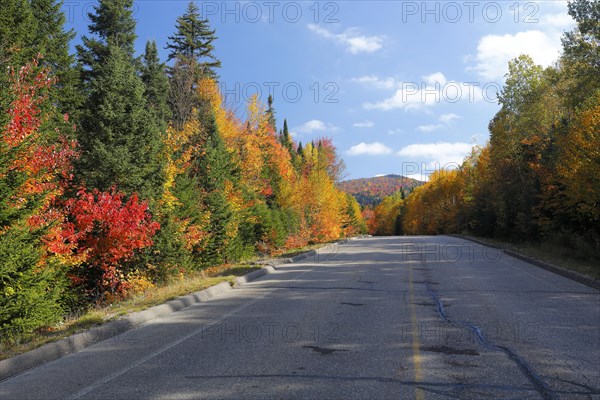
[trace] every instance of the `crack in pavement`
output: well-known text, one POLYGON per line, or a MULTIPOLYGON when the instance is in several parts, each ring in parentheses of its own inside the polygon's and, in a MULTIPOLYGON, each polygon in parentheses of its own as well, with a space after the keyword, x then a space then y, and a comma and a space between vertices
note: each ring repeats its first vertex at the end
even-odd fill
POLYGON ((329 355, 334 353, 335 352, 348 352, 348 350, 347 349, 343 349, 325 348, 317 346, 304 345, 303 348, 306 348, 311 349, 315 352, 319 353, 321 355, 329 355))
POLYGON ((426 288, 436 305, 438 313, 446 322, 454 326, 470 330, 476 337, 480 345, 485 347, 504 352, 507 356, 515 362, 519 368, 525 375, 532 384, 538 393, 546 400, 558 400, 554 393, 543 380, 524 359, 513 350, 508 347, 489 342, 485 337, 481 329, 475 324, 465 321, 455 321, 449 318, 445 311, 444 304, 438 297, 435 291, 427 284, 426 288))
POLYGON ((183 377, 186 379, 237 379, 242 378, 259 379, 282 378, 326 380, 349 382, 353 382, 361 381, 383 383, 393 383, 405 386, 416 386, 425 391, 438 394, 443 394, 448 397, 461 398, 445 392, 441 392, 432 388, 445 388, 463 390, 466 388, 475 389, 482 389, 501 390, 509 392, 526 392, 530 390, 528 387, 521 387, 513 385, 490 384, 478 383, 457 383, 435 382, 418 382, 382 376, 339 376, 312 374, 297 374, 273 373, 271 374, 250 374, 228 375, 187 375, 183 377))

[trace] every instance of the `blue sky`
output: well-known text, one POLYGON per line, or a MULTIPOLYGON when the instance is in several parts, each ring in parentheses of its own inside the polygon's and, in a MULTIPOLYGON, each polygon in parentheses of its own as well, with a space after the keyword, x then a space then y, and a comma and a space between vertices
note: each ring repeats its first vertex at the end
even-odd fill
MULTIPOLYGON (((332 138, 347 166, 347 179, 394 173, 423 178, 435 168, 449 168, 458 163, 474 144, 484 144, 489 137, 487 129, 489 121, 498 109, 495 94, 502 84, 508 61, 522 53, 530 54, 536 62, 544 66, 551 65, 559 56, 561 33, 574 27, 567 13, 566 1, 345 1, 341 2, 210 1, 196 2, 217 32, 216 53, 222 62, 221 87, 226 94, 227 104, 244 117, 245 101, 257 91, 265 103, 270 92, 274 95, 279 127, 286 117, 296 140, 306 142, 325 135, 332 138)), ((184 12, 188 1, 136 1, 138 50, 141 54, 146 40, 153 39, 161 49, 174 30, 176 18, 184 12)), ((69 24, 79 35, 87 33, 86 10, 91 10, 95 2, 64 1, 69 24)))

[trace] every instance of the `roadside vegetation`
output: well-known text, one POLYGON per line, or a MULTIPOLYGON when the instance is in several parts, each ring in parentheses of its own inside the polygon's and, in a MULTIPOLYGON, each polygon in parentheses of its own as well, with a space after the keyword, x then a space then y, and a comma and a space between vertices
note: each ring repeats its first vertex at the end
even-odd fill
POLYGON ((554 65, 545 69, 535 64, 529 56, 523 55, 511 61, 505 84, 499 96, 501 109, 489 123, 490 139, 486 145, 474 148, 458 169, 442 169, 430 175, 428 182, 415 188, 405 199, 401 192, 385 198, 377 207, 364 213, 371 233, 380 235, 465 233, 488 238, 516 247, 524 253, 596 277, 600 276, 600 21, 600 2, 579 0, 569 3, 569 15, 577 22, 577 27, 563 36, 563 53, 554 65))
POLYGON ((0 343, 6 345, 47 340, 125 312, 155 304, 171 297, 208 286, 248 270, 240 266, 258 256, 275 257, 287 251, 362 233, 366 230, 357 200, 335 187, 345 169, 330 139, 325 137, 303 144, 292 139, 286 120, 279 124, 272 97, 264 105, 256 96, 248 101, 244 110, 228 109, 218 88, 220 62, 215 56, 218 36, 193 2, 179 18, 167 43, 147 42, 143 54, 135 54, 136 34, 133 0, 101 0, 90 9, 89 30, 71 55, 70 46, 76 34, 66 29, 60 0, 3 0, 0 10, 0 256, 0 343), (166 45, 169 51, 168 60, 160 60, 157 49, 166 45), (224 276, 216 273, 228 265, 224 276))

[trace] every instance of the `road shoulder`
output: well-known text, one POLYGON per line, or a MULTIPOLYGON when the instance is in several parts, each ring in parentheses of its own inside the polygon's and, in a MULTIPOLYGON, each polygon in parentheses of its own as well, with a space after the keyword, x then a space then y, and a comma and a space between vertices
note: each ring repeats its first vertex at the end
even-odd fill
POLYGON ((445 236, 451 236, 466 240, 488 247, 498 249, 508 255, 549 271, 590 287, 600 290, 600 280, 594 278, 556 265, 548 262, 537 259, 507 247, 500 246, 496 244, 488 242, 484 239, 470 236, 455 234, 448 234, 445 236))

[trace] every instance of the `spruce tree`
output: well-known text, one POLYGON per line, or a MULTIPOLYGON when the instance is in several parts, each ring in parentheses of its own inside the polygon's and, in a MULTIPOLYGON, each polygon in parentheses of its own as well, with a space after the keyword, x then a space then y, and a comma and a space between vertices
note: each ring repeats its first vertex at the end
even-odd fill
POLYGON ((30 0, 32 12, 35 22, 35 35, 32 47, 43 56, 41 64, 49 67, 53 75, 57 77, 57 83, 53 89, 52 97, 60 112, 63 113, 76 114, 83 101, 80 91, 76 88, 78 77, 74 64, 74 55, 70 54, 69 47, 71 40, 76 36, 73 28, 67 31, 64 26, 66 21, 65 16, 61 9, 62 1, 50 0, 30 0))
POLYGON ((163 169, 161 128, 154 119, 144 95, 144 85, 137 72, 137 63, 133 56, 133 48, 135 37, 135 22, 132 18, 132 0, 101 0, 94 13, 90 15, 91 22, 89 29, 97 37, 84 39, 84 45, 78 48, 80 62, 84 66, 88 97, 83 111, 81 127, 78 131, 78 138, 82 149, 78 172, 88 187, 107 191, 114 185, 128 194, 138 191, 143 199, 155 199, 161 193, 163 169))
POLYGON ((175 128, 179 130, 183 128, 184 124, 191 118, 194 107, 197 107, 198 102, 197 89, 198 86, 195 72, 196 68, 196 61, 191 59, 181 56, 176 58, 174 65, 170 70, 169 83, 168 102, 172 115, 172 121, 175 128))
POLYGON ((271 94, 268 97, 268 108, 266 112, 269 124, 273 129, 276 133, 276 124, 275 111, 273 107, 273 98, 271 94))
POLYGON ((221 63, 214 54, 214 47, 213 43, 217 38, 215 34, 215 30, 211 30, 208 19, 201 19, 198 7, 191 1, 185 13, 176 20, 176 31, 173 36, 168 37, 169 42, 165 48, 170 50, 168 60, 179 58, 195 59, 197 68, 198 68, 196 77, 208 77, 216 80, 218 76, 216 69, 221 67, 221 63))
POLYGON ((94 12, 88 13, 88 17, 91 22, 88 28, 93 37, 83 36, 82 41, 83 45, 76 46, 78 58, 81 68, 83 82, 88 84, 96 72, 96 66, 104 64, 110 53, 109 46, 120 47, 124 53, 133 60, 134 52, 134 44, 137 37, 135 30, 135 21, 133 18, 133 0, 100 0, 98 6, 94 7, 94 12))
POLYGON ((203 202, 206 208, 210 212, 209 237, 201 257, 203 265, 214 265, 223 263, 227 258, 228 239, 227 234, 227 229, 232 219, 233 215, 225 194, 225 181, 232 179, 234 173, 231 158, 219 133, 214 114, 210 112, 201 114, 207 120, 203 123, 204 127, 202 148, 195 160, 193 172, 204 195, 203 202))
POLYGON ((147 41, 141 71, 141 77, 145 87, 144 93, 149 110, 153 115, 161 129, 161 133, 165 131, 168 122, 171 116, 171 112, 168 103, 169 82, 167 77, 165 64, 160 62, 158 55, 156 44, 154 41, 147 41))
MULTIPOLYGON (((77 75, 76 71, 73 67, 74 58, 69 52, 69 44, 75 35, 73 30, 66 31, 64 27, 65 17, 60 8, 63 2, 55 0, 3 0, 0 9, 0 71, 0 89, 4 89, 7 83, 5 72, 9 66, 19 68, 40 55, 39 65, 50 69, 50 75, 58 78, 57 84, 51 88, 53 102, 52 106, 57 108, 62 113, 74 114, 81 104, 81 96, 76 89, 77 75)), ((6 93, 5 89, 0 91, 6 93)))
POLYGON ((6 71, 8 66, 21 66, 32 59, 35 55, 35 50, 31 47, 36 33, 34 16, 28 1, 26 0, 2 0, 2 4, 0 7, 0 59, 1 75, 3 84, 1 92, 5 93, 7 88, 6 71))

